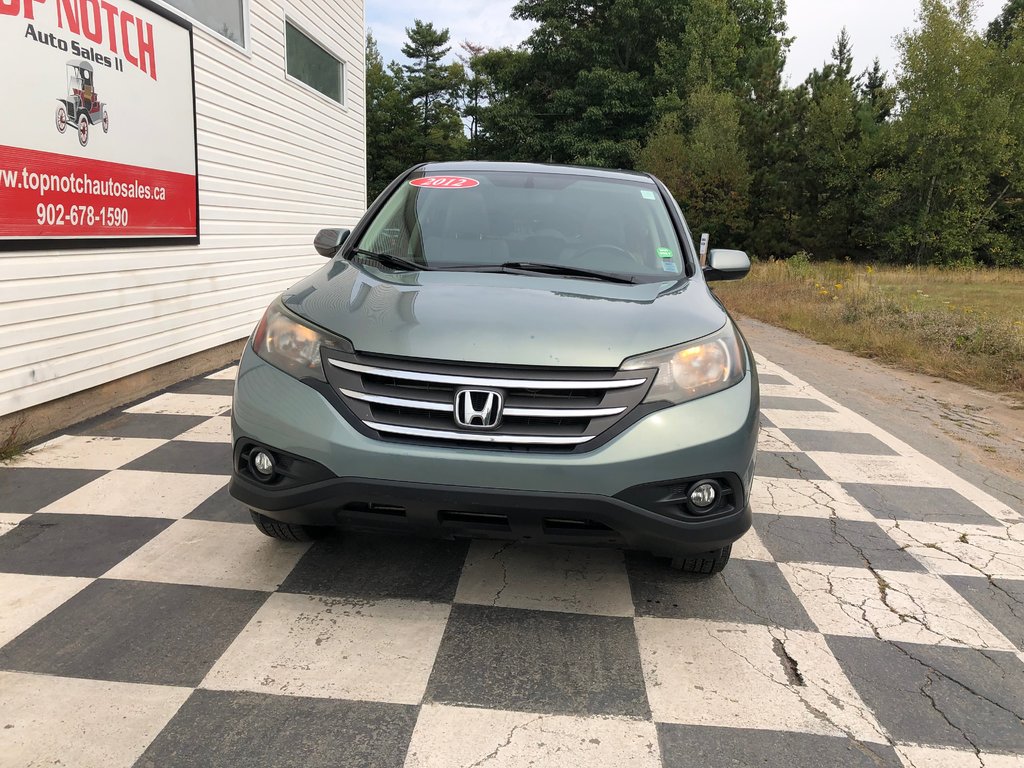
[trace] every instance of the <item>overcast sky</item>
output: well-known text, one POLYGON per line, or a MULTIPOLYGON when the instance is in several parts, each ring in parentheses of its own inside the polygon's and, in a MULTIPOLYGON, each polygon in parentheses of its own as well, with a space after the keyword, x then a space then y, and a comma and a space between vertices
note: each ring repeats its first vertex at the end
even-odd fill
MULTIPOLYGON (((914 24, 919 0, 788 0, 788 22, 791 36, 796 38, 789 55, 786 72, 791 83, 801 82, 808 73, 829 58, 832 45, 842 27, 846 26, 852 38, 856 71, 868 68, 876 55, 891 73, 896 62, 893 37, 914 24)), ((509 18, 515 0, 435 0, 426 4, 409 0, 366 0, 366 22, 378 41, 385 60, 402 60, 400 50, 405 38, 404 28, 411 25, 415 18, 431 21, 439 28, 449 28, 454 43, 468 40, 493 47, 519 43, 528 35, 531 25, 509 18)), ((977 25, 983 28, 999 13, 1006 0, 981 0, 977 25)))

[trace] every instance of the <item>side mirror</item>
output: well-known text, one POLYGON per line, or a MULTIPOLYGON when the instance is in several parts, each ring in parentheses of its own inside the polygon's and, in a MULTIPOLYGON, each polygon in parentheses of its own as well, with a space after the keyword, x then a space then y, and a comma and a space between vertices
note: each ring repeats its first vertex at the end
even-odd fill
POLYGON ((745 252, 736 250, 718 249, 712 249, 708 255, 707 264, 703 270, 706 281, 718 281, 737 280, 743 278, 749 273, 751 266, 749 258, 745 252))
POLYGON ((313 240, 314 247, 318 253, 326 258, 333 258, 337 253, 350 234, 350 230, 346 229, 321 229, 313 240))

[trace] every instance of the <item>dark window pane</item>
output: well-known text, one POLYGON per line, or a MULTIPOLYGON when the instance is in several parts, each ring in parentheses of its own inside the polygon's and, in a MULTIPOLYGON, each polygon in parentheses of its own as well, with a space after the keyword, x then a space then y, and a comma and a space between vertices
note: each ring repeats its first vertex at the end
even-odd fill
POLYGON ((342 66, 338 60, 319 45, 290 23, 286 22, 287 73, 337 102, 342 103, 342 66))
POLYGON ((169 5, 179 10, 184 14, 235 43, 241 46, 245 46, 245 37, 243 7, 244 0, 163 0, 169 5))

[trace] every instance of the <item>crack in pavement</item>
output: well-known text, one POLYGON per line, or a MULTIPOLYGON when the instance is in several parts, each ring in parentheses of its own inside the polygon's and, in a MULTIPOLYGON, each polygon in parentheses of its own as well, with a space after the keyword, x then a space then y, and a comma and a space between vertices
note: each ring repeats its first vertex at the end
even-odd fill
POLYGON ((502 570, 502 585, 495 594, 491 604, 495 608, 503 593, 509 585, 507 568, 503 560, 499 559, 502 554, 508 549, 516 543, 513 540, 505 543, 496 551, 492 554, 491 559, 498 563, 502 570))
POLYGON ((514 738, 517 731, 526 728, 535 723, 543 719, 543 715, 538 716, 526 722, 514 726, 509 732, 505 741, 499 745, 491 752, 475 762, 466 767, 469 768, 476 768, 493 759, 496 759, 500 751, 509 746, 514 738))

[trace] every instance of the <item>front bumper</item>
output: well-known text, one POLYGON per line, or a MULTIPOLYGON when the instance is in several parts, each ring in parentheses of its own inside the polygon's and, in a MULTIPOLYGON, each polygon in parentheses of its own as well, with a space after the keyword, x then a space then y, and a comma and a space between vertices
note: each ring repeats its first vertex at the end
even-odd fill
POLYGON ((260 360, 247 345, 240 364, 232 413, 235 451, 248 440, 320 465, 313 480, 285 489, 269 488, 235 472, 230 493, 247 505, 283 522, 394 529, 454 536, 517 538, 543 542, 608 544, 672 555, 713 550, 739 538, 750 527, 749 492, 753 474, 758 421, 757 381, 754 373, 727 391, 650 414, 592 452, 568 454, 522 453, 405 444, 368 438, 351 426, 322 394, 260 360), (696 477, 732 477, 733 511, 703 519, 681 519, 638 506, 628 490, 650 484, 696 477))
POLYGON ((293 524, 335 526, 356 530, 382 530, 419 535, 470 538, 512 539, 539 543, 604 546, 641 550, 664 556, 706 552, 726 546, 742 536, 752 524, 749 506, 709 519, 674 519, 648 511, 619 498, 591 495, 542 493, 349 478, 337 478, 274 494, 237 475, 232 479, 231 495, 274 519, 293 524))

